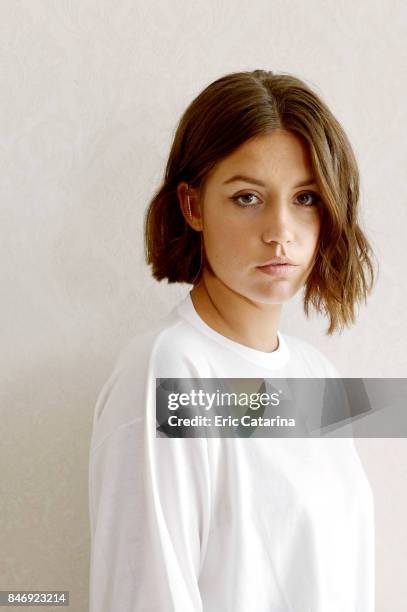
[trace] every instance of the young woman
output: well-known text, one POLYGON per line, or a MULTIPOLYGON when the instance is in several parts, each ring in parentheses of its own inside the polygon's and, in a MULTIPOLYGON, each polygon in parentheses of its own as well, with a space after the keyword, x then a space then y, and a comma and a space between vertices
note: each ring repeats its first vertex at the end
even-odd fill
POLYGON ((355 306, 370 293, 374 280, 371 248, 358 223, 359 178, 356 162, 345 132, 321 99, 303 81, 289 75, 258 70, 227 75, 210 84, 187 108, 176 131, 162 183, 146 214, 146 254, 156 279, 193 284, 193 289, 154 328, 132 339, 123 350, 96 404, 90 455, 90 512, 92 540, 90 586, 91 612, 374 612, 374 530, 372 493, 351 438, 174 438, 156 435, 156 378, 331 378, 338 374, 326 357, 308 343, 279 331, 282 305, 303 288, 305 314, 312 307, 329 318, 328 335, 355 321, 355 306))

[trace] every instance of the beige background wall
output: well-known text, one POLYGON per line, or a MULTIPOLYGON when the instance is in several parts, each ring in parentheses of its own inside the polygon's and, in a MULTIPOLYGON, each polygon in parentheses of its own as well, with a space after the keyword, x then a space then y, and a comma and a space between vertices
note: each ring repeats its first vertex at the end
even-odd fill
MULTIPOLYGON (((139 0, 0 0, 0 160, 1 372, 0 517, 1 549, 0 589, 70 589, 72 611, 85 612, 88 606, 88 559, 89 551, 87 481, 88 448, 94 402, 120 348, 132 335, 165 313, 189 287, 169 287, 153 282, 142 258, 142 218, 147 202, 160 180, 176 122, 187 103, 209 82, 227 72, 262 68, 293 73, 307 80, 326 100, 349 134, 361 167, 363 221, 382 267, 376 290, 353 328, 334 338, 324 336, 325 322, 315 317, 306 322, 298 299, 286 306, 281 329, 311 341, 332 360, 344 376, 393 377, 406 376, 406 298, 405 265, 407 221, 406 132, 407 5, 400 0, 308 0, 208 0, 204 2, 181 0, 146 2, 139 0)), ((406 440, 361 440, 360 448, 377 500, 377 611, 403 612, 407 607, 407 587, 405 579, 407 493, 406 440)))

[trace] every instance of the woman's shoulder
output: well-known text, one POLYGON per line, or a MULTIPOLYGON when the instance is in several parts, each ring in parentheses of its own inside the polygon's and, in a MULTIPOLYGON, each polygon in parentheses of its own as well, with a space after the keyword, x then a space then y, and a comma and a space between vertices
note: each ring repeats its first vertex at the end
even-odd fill
POLYGON ((104 437, 121 426, 144 418, 149 409, 149 401, 151 391, 155 385, 157 378, 186 378, 198 376, 198 364, 201 353, 199 345, 199 334, 181 318, 170 314, 152 325, 148 331, 136 333, 122 346, 97 396, 93 420, 93 430, 99 432, 97 438, 104 437))
POLYGON ((330 360, 322 352, 309 342, 296 336, 289 335, 284 333, 283 336, 289 350, 290 356, 290 367, 296 372, 298 372, 297 377, 308 376, 326 378, 339 378, 340 375, 336 368, 330 360))
POLYGON ((131 337, 121 350, 117 359, 115 369, 128 370, 132 371, 136 368, 142 367, 147 375, 147 370, 160 377, 178 377, 197 374, 194 370, 194 364, 199 361, 199 357, 202 352, 205 343, 201 333, 200 335, 195 328, 182 318, 173 313, 169 315, 155 324, 147 331, 138 333, 131 337))

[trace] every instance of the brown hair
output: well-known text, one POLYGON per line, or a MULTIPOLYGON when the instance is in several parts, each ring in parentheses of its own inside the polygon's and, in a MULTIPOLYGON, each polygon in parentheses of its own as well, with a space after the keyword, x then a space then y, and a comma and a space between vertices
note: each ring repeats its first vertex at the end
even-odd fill
POLYGON ((147 263, 151 265, 154 278, 174 282, 193 283, 199 275, 201 256, 200 236, 185 220, 178 200, 177 185, 183 180, 200 193, 204 190, 206 178, 217 163, 250 138, 282 128, 301 135, 308 144, 315 175, 324 205, 318 251, 313 268, 306 282, 303 303, 305 314, 309 317, 309 306, 330 318, 328 335, 355 322, 355 305, 366 298, 371 291, 375 280, 371 246, 358 224, 359 174, 355 157, 344 130, 323 101, 299 78, 286 74, 275 74, 269 71, 256 70, 225 75, 207 86, 191 103, 182 116, 174 137, 162 184, 152 199, 145 216, 145 250, 147 263))

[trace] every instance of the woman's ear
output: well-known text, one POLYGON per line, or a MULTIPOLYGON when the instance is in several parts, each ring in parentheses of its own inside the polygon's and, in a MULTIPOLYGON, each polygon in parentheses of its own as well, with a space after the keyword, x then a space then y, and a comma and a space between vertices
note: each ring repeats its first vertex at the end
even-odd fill
POLYGON ((185 181, 178 183, 177 190, 177 194, 182 213, 186 221, 191 228, 197 231, 202 231, 202 219, 201 212, 197 190, 190 187, 185 181))

